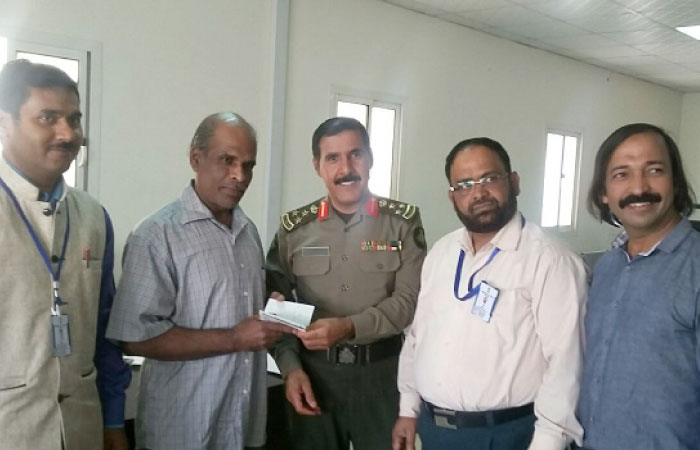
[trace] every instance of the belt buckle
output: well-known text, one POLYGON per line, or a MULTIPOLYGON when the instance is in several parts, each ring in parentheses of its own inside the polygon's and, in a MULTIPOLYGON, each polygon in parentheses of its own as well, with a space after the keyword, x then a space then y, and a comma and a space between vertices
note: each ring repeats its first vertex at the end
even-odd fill
POLYGON ((458 428, 456 425, 449 422, 450 417, 454 418, 457 415, 454 411, 437 408, 433 408, 433 416, 436 426, 443 428, 454 429, 456 430, 458 428))
POLYGON ((336 365, 353 365, 358 362, 358 358, 359 348, 357 345, 344 345, 336 348, 336 365))

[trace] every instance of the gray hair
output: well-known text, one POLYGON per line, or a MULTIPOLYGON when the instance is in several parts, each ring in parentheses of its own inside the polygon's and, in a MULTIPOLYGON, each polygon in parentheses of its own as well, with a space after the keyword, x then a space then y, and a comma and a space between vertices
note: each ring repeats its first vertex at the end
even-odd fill
POLYGON ((257 149, 257 135, 255 129, 239 114, 232 112, 218 112, 210 115, 204 118, 197 128, 190 144, 190 152, 198 149, 205 152, 207 151, 216 126, 220 124, 225 124, 232 127, 243 127, 248 133, 255 149, 257 149))

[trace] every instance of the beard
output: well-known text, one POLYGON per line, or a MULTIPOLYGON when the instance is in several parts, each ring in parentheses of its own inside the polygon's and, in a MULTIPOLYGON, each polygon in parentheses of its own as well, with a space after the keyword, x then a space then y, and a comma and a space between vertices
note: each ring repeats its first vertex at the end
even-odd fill
POLYGON ((470 205, 467 212, 462 212, 453 200, 453 204, 456 214, 467 230, 474 233, 490 233, 498 231, 509 222, 514 215, 517 209, 517 199, 512 184, 509 188, 509 192, 507 200, 502 204, 498 204, 497 200, 492 198, 488 198, 470 205), (485 205, 483 204, 491 204, 496 206, 488 211, 474 213, 473 210, 475 206, 485 205))

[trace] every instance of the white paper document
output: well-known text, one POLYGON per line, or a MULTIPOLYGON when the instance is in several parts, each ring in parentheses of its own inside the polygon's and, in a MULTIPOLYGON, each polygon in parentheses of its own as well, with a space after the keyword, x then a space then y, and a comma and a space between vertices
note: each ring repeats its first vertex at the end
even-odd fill
POLYGON ((313 305, 304 304, 291 301, 278 301, 274 299, 269 299, 264 311, 259 311, 260 320, 281 323, 300 330, 305 331, 311 321, 314 309, 313 305))

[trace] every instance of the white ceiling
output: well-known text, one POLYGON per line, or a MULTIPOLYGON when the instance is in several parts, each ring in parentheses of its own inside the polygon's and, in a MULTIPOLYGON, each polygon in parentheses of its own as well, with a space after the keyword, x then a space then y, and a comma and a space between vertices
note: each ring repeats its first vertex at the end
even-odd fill
POLYGON ((504 38, 592 64, 685 92, 700 92, 700 42, 674 30, 678 26, 700 25, 700 0, 382 0, 389 3, 504 38))

